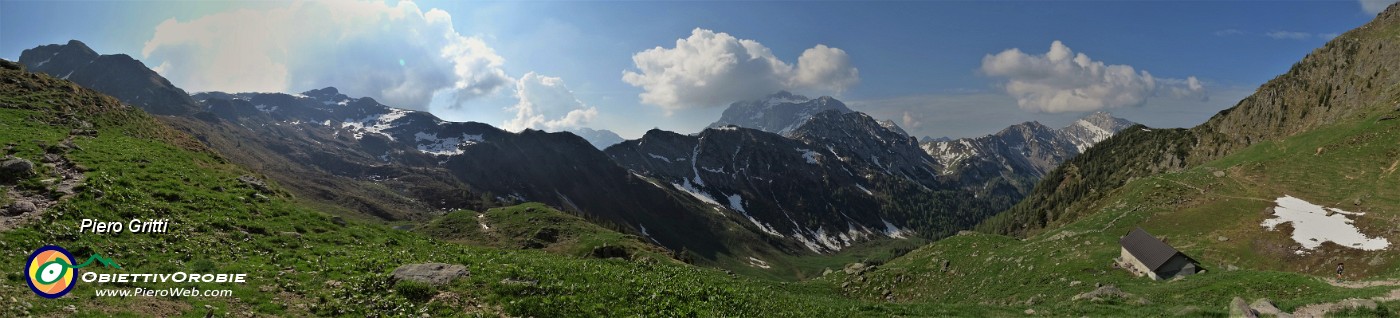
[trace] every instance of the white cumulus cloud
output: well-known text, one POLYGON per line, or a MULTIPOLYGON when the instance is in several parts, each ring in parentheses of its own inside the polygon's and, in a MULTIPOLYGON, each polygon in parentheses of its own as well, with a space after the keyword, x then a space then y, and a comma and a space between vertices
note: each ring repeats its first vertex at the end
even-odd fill
POLYGON ((633 59, 636 70, 623 71, 623 81, 645 90, 639 96, 643 103, 657 105, 668 111, 694 107, 710 107, 724 105, 735 101, 756 98, 784 89, 788 90, 837 94, 859 83, 858 70, 851 65, 850 58, 844 50, 820 44, 806 50, 798 57, 796 65, 789 64, 776 57, 769 48, 754 40, 740 39, 726 33, 697 28, 686 38, 677 40, 673 48, 656 47, 634 54, 633 59))
POLYGON ((1359 0, 1360 5, 1364 11, 1370 14, 1378 14, 1392 4, 1396 3, 1398 0, 1359 0))
POLYGON ((988 55, 983 58, 981 70, 986 75, 1005 78, 1002 89, 1017 100, 1018 105, 1024 110, 1053 113, 1064 112, 1080 112, 1142 105, 1148 97, 1158 95, 1159 88, 1169 96, 1179 98, 1206 99, 1205 87, 1194 76, 1184 80, 1154 78, 1148 71, 1139 71, 1128 65, 1110 65, 1094 60, 1082 53, 1076 53, 1059 41, 1054 41, 1047 53, 1040 55, 1027 54, 1017 49, 1009 49, 994 55, 988 55))
POLYGON ((394 7, 381 2, 310 1, 264 10, 246 9, 217 13, 186 21, 168 19, 157 26, 153 37, 146 42, 142 51, 145 61, 159 65, 155 68, 178 85, 193 91, 256 91, 295 92, 332 85, 349 95, 373 97, 391 106, 423 110, 435 94, 450 94, 457 102, 490 94, 509 87, 513 80, 501 69, 505 60, 479 38, 462 35, 454 28, 449 13, 435 8, 426 12, 410 1, 400 1, 394 7))
POLYGON ((544 76, 531 72, 521 77, 516 84, 516 96, 519 102, 507 109, 516 112, 515 118, 507 120, 503 125, 504 130, 519 131, 529 128, 556 131, 579 128, 593 120, 598 114, 596 107, 591 107, 576 98, 574 94, 566 86, 561 78, 544 76))

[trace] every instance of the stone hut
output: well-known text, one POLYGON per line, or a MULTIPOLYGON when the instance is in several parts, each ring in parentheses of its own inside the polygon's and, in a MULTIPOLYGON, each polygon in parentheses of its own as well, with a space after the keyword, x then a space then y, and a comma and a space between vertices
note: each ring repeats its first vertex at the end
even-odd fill
POLYGON ((1140 228, 1135 228, 1120 239, 1121 250, 1118 262, 1124 268, 1140 276, 1146 276, 1155 280, 1168 279, 1178 276, 1192 275, 1199 271, 1199 263, 1140 228))

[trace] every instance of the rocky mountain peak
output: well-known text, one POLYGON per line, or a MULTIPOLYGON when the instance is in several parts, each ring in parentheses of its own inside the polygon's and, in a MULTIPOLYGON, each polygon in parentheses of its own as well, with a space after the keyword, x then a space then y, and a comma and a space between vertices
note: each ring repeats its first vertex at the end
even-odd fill
POLYGON ((185 91, 174 86, 166 79, 148 68, 141 62, 124 54, 100 55, 85 44, 76 40, 71 40, 64 44, 53 44, 40 46, 22 51, 19 62, 33 72, 43 73, 79 84, 127 102, 148 112, 159 115, 176 115, 192 113, 198 110, 198 106, 185 91))
POLYGON ((719 127, 730 125, 756 129, 786 135, 803 123, 810 119, 812 115, 825 111, 834 110, 843 113, 853 112, 845 104, 829 96, 813 99, 781 90, 762 99, 736 102, 730 105, 723 113, 720 119, 709 127, 719 127))

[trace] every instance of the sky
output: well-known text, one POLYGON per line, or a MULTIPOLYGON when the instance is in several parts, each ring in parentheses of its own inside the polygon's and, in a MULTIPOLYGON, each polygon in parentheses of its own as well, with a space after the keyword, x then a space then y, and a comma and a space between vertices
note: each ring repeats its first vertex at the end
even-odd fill
POLYGON ((24 49, 78 39, 102 54, 129 54, 188 91, 250 91, 295 93, 331 85, 354 97, 367 96, 394 107, 429 111, 447 120, 483 122, 514 131, 528 128, 555 131, 583 127, 611 130, 632 139, 653 128, 693 134, 715 121, 730 102, 760 98, 783 89, 808 96, 834 96, 855 110, 894 121, 915 136, 975 137, 1027 120, 1061 127, 1090 112, 1103 111, 1154 127, 1190 127, 1231 106, 1331 38, 1365 23, 1395 0, 1327 1, 1106 1, 692 2, 615 2, 315 1, 311 2, 57 1, 0 1, 0 58, 16 60, 24 49))

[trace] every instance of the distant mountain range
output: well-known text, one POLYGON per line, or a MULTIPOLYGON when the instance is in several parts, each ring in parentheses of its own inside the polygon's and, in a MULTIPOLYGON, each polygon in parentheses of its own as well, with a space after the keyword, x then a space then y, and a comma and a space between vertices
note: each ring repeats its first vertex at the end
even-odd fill
POLYGON ((61 76, 157 114, 169 124, 188 132, 236 163, 259 171, 332 211, 393 221, 424 222, 452 209, 480 209, 501 204, 529 201, 541 202, 611 228, 638 235, 674 251, 695 254, 699 259, 722 263, 771 254, 833 253, 863 241, 915 237, 939 238, 967 228, 1014 204, 1045 171, 1124 127, 1126 122, 1098 113, 1069 128, 1054 131, 1034 123, 1015 126, 997 135, 965 140, 920 142, 890 121, 881 121, 850 109, 833 97, 808 98, 783 91, 759 100, 735 102, 712 127, 692 136, 654 130, 637 140, 625 141, 610 131, 585 129, 556 133, 528 130, 514 134, 483 123, 443 121, 428 113, 389 107, 369 98, 346 96, 331 86, 298 94, 205 92, 190 96, 130 57, 98 55, 77 40, 64 45, 49 45, 25 51, 20 61, 35 71, 61 76))
POLYGON ((996 194, 1013 196, 1018 199, 1028 193, 1038 180, 1060 164, 1082 153, 1090 147, 1135 124, 1103 112, 1097 112, 1077 120, 1067 127, 1053 129, 1038 122, 1027 122, 1011 126, 995 134, 973 138, 963 138, 954 140, 925 138, 921 145, 922 149, 944 166, 939 174, 954 180, 966 188, 984 195, 996 194))

